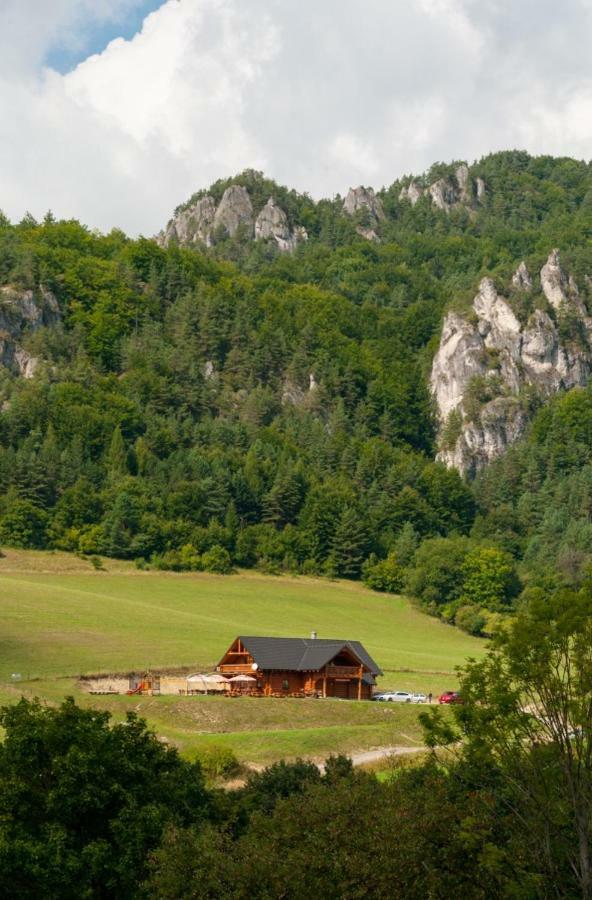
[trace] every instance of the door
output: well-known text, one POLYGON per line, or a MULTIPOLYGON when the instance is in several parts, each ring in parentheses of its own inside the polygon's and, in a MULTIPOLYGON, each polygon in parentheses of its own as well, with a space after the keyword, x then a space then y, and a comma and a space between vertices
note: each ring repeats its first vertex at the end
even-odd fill
POLYGON ((334 685, 333 696, 337 698, 344 699, 349 699, 349 680, 343 679, 336 679, 334 685))

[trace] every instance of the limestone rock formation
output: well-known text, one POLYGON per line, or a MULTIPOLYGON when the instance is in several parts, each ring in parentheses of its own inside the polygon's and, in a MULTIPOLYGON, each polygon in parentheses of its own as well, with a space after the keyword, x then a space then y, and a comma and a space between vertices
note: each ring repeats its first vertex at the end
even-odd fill
POLYGON ((255 220, 255 240, 274 240, 281 251, 292 251, 301 242, 307 240, 308 236, 306 230, 302 227, 298 227, 291 231, 286 213, 277 204, 274 198, 271 196, 255 220))
POLYGON ((512 283, 515 288, 519 290, 530 291, 533 286, 532 279, 524 261, 522 261, 518 267, 512 278, 512 283))
POLYGON ((408 200, 414 207, 424 194, 424 190, 420 184, 417 181, 413 180, 407 185, 402 188, 399 194, 399 200, 408 200))
POLYGON ((484 201, 486 194, 486 186, 484 181, 480 178, 473 179, 466 163, 461 163, 451 177, 441 178, 429 185, 424 189, 416 180, 412 180, 408 185, 400 189, 399 200, 407 200, 414 206, 425 194, 429 197, 433 205, 447 213, 455 207, 465 207, 469 209, 473 209, 484 201))
POLYGON ((457 191, 454 185, 448 179, 439 179, 428 187, 428 192, 434 205, 445 212, 449 212, 450 210, 457 201, 457 191))
POLYGON ((210 195, 201 198, 170 221, 165 231, 159 238, 159 243, 165 246, 171 243, 186 245, 199 242, 211 247, 211 234, 216 208, 215 201, 210 195))
POLYGON ((291 229, 285 212, 271 196, 255 218, 250 194, 244 186, 234 184, 229 186, 224 192, 217 206, 213 196, 207 195, 202 197, 185 209, 178 212, 168 224, 165 230, 155 238, 162 247, 174 242, 184 246, 200 245, 212 246, 215 240, 223 236, 234 236, 242 226, 247 238, 274 242, 281 251, 292 251, 300 243, 309 239, 306 230, 300 226, 291 229))
MULTIPOLYGON (((474 475, 486 464, 500 455, 523 431, 528 421, 527 404, 523 402, 525 387, 543 399, 559 391, 587 384, 592 372, 592 349, 588 339, 592 334, 592 323, 574 279, 562 269, 558 252, 553 250, 540 273, 541 288, 544 296, 524 324, 520 322, 512 307, 510 290, 508 299, 501 295, 490 278, 483 278, 473 302, 470 314, 448 313, 444 321, 439 348, 433 361, 430 383, 439 421, 439 459, 469 475, 474 475), (582 337, 569 339, 562 337, 558 326, 563 316, 580 319, 582 337), (550 306, 545 309, 545 297, 550 306)), ((533 280, 522 262, 513 276, 511 290, 533 291, 533 280)))
POLYGON ((252 232, 253 224, 253 208, 249 194, 245 187, 238 185, 230 185, 225 191, 217 208, 214 215, 213 226, 214 230, 223 229, 231 238, 241 225, 252 232))
POLYGON ((39 360, 26 351, 21 345, 22 340, 29 334, 45 326, 53 326, 60 322, 60 311, 56 298, 51 292, 41 287, 38 291, 17 289, 11 286, 1 286, 0 291, 0 364, 13 372, 27 378, 32 378, 38 366, 39 360))
POLYGON ((344 201, 343 208, 348 215, 352 216, 360 210, 368 210, 370 219, 377 223, 384 219, 385 215, 381 200, 376 195, 372 188, 366 188, 362 186, 354 188, 350 188, 344 201))
POLYGON ((357 227, 357 232, 363 237, 370 240, 379 240, 378 235, 374 228, 386 217, 384 211, 381 200, 376 195, 373 189, 360 186, 355 188, 350 188, 343 204, 343 210, 348 216, 353 216, 362 211, 366 212, 367 219, 366 223, 357 227))

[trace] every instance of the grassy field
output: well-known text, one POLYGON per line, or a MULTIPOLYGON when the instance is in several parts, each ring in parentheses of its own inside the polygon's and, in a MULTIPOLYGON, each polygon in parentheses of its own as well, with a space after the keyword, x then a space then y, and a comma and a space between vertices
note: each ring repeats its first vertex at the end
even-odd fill
POLYGON ((128 564, 105 561, 106 572, 95 572, 88 562, 65 554, 7 551, 0 563, 0 700, 16 697, 22 692, 55 701, 72 692, 83 702, 109 708, 117 718, 132 708, 148 719, 154 729, 189 754, 208 742, 229 745, 245 760, 262 763, 281 756, 313 756, 385 745, 414 745, 421 739, 416 708, 325 701, 206 698, 146 697, 92 698, 77 691, 76 677, 81 674, 181 667, 205 670, 213 667, 237 633, 296 636, 316 630, 319 636, 361 640, 386 673, 379 686, 439 691, 457 685, 453 670, 469 656, 480 656, 484 644, 419 612, 403 598, 376 594, 355 583, 284 577, 267 577, 253 573, 225 577, 203 574, 140 573, 128 564), (18 686, 11 677, 18 673, 21 677, 18 686))

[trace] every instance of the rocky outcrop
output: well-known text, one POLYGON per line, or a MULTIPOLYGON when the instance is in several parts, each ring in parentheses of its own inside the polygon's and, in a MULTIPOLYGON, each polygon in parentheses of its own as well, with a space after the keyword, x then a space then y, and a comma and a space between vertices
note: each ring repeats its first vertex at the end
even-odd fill
POLYGON ((231 237, 236 233, 240 226, 244 226, 248 234, 252 234, 253 224, 253 208, 249 194, 245 187, 238 185, 231 185, 224 192, 214 215, 213 225, 214 231, 221 230, 231 237))
POLYGON ((540 272, 541 295, 535 296, 532 277, 522 262, 514 274, 507 298, 501 295, 490 278, 483 278, 468 315, 451 312, 445 318, 439 347, 433 362, 430 382, 439 421, 439 459, 469 475, 474 475, 486 464, 500 455, 523 431, 528 421, 527 405, 523 401, 526 387, 544 399, 559 391, 586 384, 592 372, 592 351, 589 341, 592 331, 592 323, 574 279, 562 269, 558 252, 554 249, 540 272), (534 310, 524 324, 520 322, 512 307, 512 295, 514 291, 532 292, 534 310), (580 324, 570 339, 561 337, 559 326, 563 316, 580 324))
POLYGON ((275 242, 281 251, 293 251, 299 243, 308 239, 307 231, 302 226, 297 226, 293 232, 290 228, 287 215, 277 204, 274 198, 271 196, 255 220, 255 239, 275 242))
POLYGON ((417 181, 413 180, 407 185, 402 188, 399 194, 399 200, 408 200, 414 207, 424 194, 424 189, 417 181))
POLYGON ((18 289, 11 286, 2 286, 0 290, 0 364, 13 372, 26 378, 32 378, 40 361, 22 347, 21 343, 27 335, 45 326, 55 326, 60 320, 60 312, 56 298, 52 293, 42 288, 36 291, 18 289))
POLYGON ((518 290, 531 291, 533 286, 532 279, 523 260, 512 277, 512 286, 518 290))
POLYGON ((378 223, 385 218, 385 215, 381 200, 377 197, 373 189, 361 186, 354 188, 350 188, 343 204, 343 209, 348 215, 352 216, 361 210, 367 210, 369 217, 373 222, 378 223))
POLYGON ((293 251, 299 243, 308 239, 307 231, 301 226, 290 229, 286 213, 271 196, 255 218, 252 200, 246 188, 235 184, 225 189, 218 206, 211 195, 203 196, 186 208, 177 212, 164 231, 155 238, 159 244, 166 247, 171 243, 187 246, 198 245, 212 246, 217 239, 236 235, 241 227, 246 238, 272 242, 282 251, 293 251))
POLYGON ((441 178, 424 188, 416 180, 412 180, 409 184, 401 188, 398 199, 409 201, 413 207, 424 195, 429 197, 433 205, 447 213, 455 207, 465 207, 472 210, 484 201, 486 194, 485 182, 480 178, 473 179, 468 166, 463 162, 456 169, 453 175, 445 178, 441 178))
POLYGON ((286 378, 282 392, 282 404, 287 405, 300 406, 313 396, 317 390, 319 386, 316 380, 314 373, 309 373, 309 380, 308 389, 306 390, 290 378, 286 378))
POLYGON ((348 215, 353 217, 362 211, 365 220, 363 224, 359 224, 356 229, 361 236, 369 240, 379 240, 376 228, 385 217, 384 211, 381 200, 376 195, 373 189, 361 186, 354 188, 350 188, 343 204, 343 211, 348 215))
POLYGON ((159 237, 159 243, 163 246, 173 243, 187 245, 199 242, 211 247, 211 235, 216 209, 215 200, 209 195, 199 199, 189 207, 181 212, 170 221, 165 231, 159 237))

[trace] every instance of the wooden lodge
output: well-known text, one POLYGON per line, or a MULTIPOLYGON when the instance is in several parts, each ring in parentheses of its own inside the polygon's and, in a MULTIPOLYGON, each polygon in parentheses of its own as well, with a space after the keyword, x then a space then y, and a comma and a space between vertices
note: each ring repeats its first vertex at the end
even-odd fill
POLYGON ((318 639, 313 635, 310 639, 240 636, 235 639, 217 666, 217 671, 229 680, 232 694, 250 694, 260 696, 300 696, 331 697, 343 699, 370 699, 377 676, 383 673, 358 640, 318 639))

